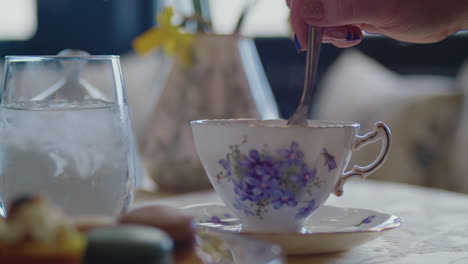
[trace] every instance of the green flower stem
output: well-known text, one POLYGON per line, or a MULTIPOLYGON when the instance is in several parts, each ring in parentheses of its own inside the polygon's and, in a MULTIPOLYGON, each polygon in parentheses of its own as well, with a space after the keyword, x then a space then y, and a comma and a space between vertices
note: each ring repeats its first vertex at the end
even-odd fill
POLYGON ((245 5, 239 17, 237 22, 233 33, 235 34, 239 34, 244 22, 246 17, 250 11, 256 4, 258 1, 259 0, 255 0, 253 1, 251 0, 245 5))
POLYGON ((196 32, 212 32, 212 28, 211 13, 208 0, 193 0, 192 3, 193 3, 194 11, 195 11, 194 16, 196 19, 196 32))

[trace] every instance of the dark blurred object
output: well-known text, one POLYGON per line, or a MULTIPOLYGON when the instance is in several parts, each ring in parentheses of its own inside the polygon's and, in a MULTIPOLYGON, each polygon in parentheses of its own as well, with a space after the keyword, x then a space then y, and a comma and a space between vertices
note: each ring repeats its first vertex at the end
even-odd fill
POLYGON ((176 248, 184 247, 192 244, 195 239, 195 225, 193 221, 193 217, 184 210, 173 207, 161 205, 148 205, 142 206, 130 210, 118 218, 119 224, 131 224, 147 226, 161 229, 169 235, 175 243, 176 248))
POLYGON ((118 0, 41 0, 37 1, 38 23, 37 31, 33 38, 27 41, 12 41, 0 42, 0 53, 2 57, 6 55, 46 55, 55 54, 64 49, 81 49, 93 54, 121 54, 131 49, 131 43, 134 38, 155 24, 154 16, 156 5, 154 0, 140 0, 136 1, 118 0))
MULTIPOLYGON (((468 60, 468 32, 461 32, 439 43, 431 44, 411 44, 399 42, 385 37, 377 36, 368 36, 356 49, 371 57, 392 71, 405 75, 414 74, 421 74, 440 75, 450 77, 455 77, 464 61, 468 60)), ((266 73, 279 107, 280 113, 283 118, 288 118, 295 110, 299 102, 304 80, 304 73, 305 53, 297 53, 292 40, 288 38, 257 38, 255 41, 266 73)), ((321 77, 344 50, 326 43, 322 48, 318 71, 318 88, 320 88, 321 77)), ((315 93, 321 93, 320 89, 316 89, 315 93)), ((314 108, 312 112, 313 117, 314 108)))
POLYGON ((87 245, 82 263, 85 264, 101 264, 105 263, 120 264, 129 264, 133 263, 146 264, 170 264, 174 263, 172 258, 173 242, 171 238, 163 231, 159 229, 144 226, 132 225, 124 225, 108 228, 97 229, 87 234, 87 245))

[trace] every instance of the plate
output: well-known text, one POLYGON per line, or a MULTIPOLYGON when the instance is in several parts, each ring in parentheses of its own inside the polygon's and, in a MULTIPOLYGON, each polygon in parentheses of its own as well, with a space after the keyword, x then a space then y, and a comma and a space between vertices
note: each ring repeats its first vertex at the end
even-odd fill
POLYGON ((193 215, 197 224, 200 229, 222 231, 225 233, 234 233, 267 241, 280 246, 287 255, 296 255, 326 253, 336 252, 348 250, 377 238, 385 232, 400 226, 403 220, 398 216, 374 210, 354 208, 344 208, 329 206, 322 206, 304 222, 304 226, 301 232, 293 233, 259 233, 242 231, 242 226, 239 220, 230 211, 224 204, 198 204, 190 206, 184 208, 193 215))

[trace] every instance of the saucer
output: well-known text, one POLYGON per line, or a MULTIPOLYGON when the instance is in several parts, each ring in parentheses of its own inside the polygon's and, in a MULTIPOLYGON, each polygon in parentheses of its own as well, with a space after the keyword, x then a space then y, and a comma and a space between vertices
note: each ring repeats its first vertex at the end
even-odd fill
POLYGON ((293 233, 261 233, 242 231, 240 221, 230 211, 224 204, 197 204, 185 208, 194 218, 197 223, 199 228, 213 230, 238 233, 274 243, 282 247, 284 253, 291 255, 328 253, 348 250, 378 237, 386 231, 399 227, 402 222, 400 217, 390 214, 372 210, 353 208, 342 208, 330 206, 322 206, 307 219, 301 232, 293 233))
POLYGON ((251 238, 238 233, 226 232, 219 232, 216 230, 205 229, 203 230, 198 230, 196 235, 195 244, 191 252, 176 252, 176 259, 175 263, 180 264, 199 264, 203 263, 208 264, 246 264, 251 263, 254 259, 256 264, 285 264, 286 262, 284 254, 279 246, 268 242, 251 238))

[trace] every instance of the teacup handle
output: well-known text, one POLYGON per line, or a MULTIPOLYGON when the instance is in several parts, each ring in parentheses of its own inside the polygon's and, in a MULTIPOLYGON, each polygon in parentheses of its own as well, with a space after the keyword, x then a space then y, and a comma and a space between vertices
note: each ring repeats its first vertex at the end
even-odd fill
POLYGON ((353 145, 353 151, 358 150, 365 146, 369 144, 374 143, 381 139, 382 143, 382 147, 380 152, 376 160, 366 166, 362 166, 354 165, 350 171, 344 173, 343 175, 337 183, 335 187, 335 196, 343 196, 343 185, 352 177, 359 177, 363 179, 365 178, 379 168, 384 162, 388 155, 389 151, 391 138, 391 134, 390 130, 387 125, 380 121, 375 123, 375 127, 373 131, 368 133, 363 136, 357 135, 355 141, 353 145))

